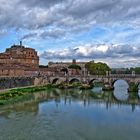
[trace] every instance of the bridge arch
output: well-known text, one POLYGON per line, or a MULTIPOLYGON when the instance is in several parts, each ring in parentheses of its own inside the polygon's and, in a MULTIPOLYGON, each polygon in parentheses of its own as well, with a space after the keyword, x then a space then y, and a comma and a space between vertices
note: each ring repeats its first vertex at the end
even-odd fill
POLYGON ((81 83, 80 79, 76 78, 73 78, 69 80, 69 82, 70 84, 75 83, 81 83))
POLYGON ((59 78, 54 78, 51 83, 54 84, 56 84, 59 80, 59 78))
POLYGON ((88 84, 91 85, 95 83, 104 83, 103 80, 97 79, 93 79, 89 80, 88 84))
POLYGON ((112 87, 115 87, 115 84, 117 84, 117 81, 124 82, 124 83, 128 89, 129 87, 129 82, 127 80, 123 79, 115 79, 112 83, 112 87))
POLYGON ((136 86, 139 90, 140 88, 140 81, 137 81, 136 84, 136 86))
POLYGON ((140 97, 140 81, 137 85, 138 95, 139 99, 140 97))
POLYGON ((65 81, 65 79, 58 78, 54 78, 53 80, 52 78, 51 84, 59 84, 65 81))

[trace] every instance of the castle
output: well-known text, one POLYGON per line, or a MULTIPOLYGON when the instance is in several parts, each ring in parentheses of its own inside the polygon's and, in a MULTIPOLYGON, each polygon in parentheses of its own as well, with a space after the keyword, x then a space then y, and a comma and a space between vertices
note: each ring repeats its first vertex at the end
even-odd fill
POLYGON ((24 76, 29 74, 33 74, 37 73, 39 66, 39 57, 36 52, 35 49, 30 48, 26 48, 26 47, 22 45, 22 42, 20 42, 20 45, 12 45, 11 48, 7 48, 5 52, 4 53, 0 53, 0 76, 24 76))

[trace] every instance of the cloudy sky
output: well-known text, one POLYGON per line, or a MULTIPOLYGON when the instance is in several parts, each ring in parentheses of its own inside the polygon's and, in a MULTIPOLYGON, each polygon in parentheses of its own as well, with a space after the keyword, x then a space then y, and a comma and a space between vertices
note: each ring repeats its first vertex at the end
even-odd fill
POLYGON ((17 44, 19 40, 23 40, 24 45, 31 47, 36 49, 41 58, 40 63, 43 64, 47 64, 48 61, 70 61, 75 58, 80 61, 87 61, 91 60, 100 61, 108 63, 112 67, 123 67, 140 66, 140 0, 0 0, 0 52, 3 52, 5 49, 13 44, 17 44))

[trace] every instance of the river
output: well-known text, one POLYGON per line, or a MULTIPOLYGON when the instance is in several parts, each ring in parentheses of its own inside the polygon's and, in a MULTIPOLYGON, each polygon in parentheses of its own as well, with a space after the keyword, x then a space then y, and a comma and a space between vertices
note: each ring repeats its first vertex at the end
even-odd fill
POLYGON ((82 91, 77 89, 72 89, 62 90, 54 89, 33 94, 28 100, 18 103, 0 107, 0 140, 138 140, 140 137, 140 110, 139 99, 137 104, 132 104, 128 101, 129 95, 126 89, 128 88, 126 83, 120 81, 115 85, 115 89, 113 93, 108 92, 104 93, 99 87, 91 90, 86 90, 82 91))

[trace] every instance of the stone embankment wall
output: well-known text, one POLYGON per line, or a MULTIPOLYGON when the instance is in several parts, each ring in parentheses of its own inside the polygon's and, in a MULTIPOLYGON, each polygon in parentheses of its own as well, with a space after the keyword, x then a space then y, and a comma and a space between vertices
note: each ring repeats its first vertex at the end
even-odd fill
POLYGON ((0 89, 5 89, 12 88, 21 87, 30 86, 34 85, 35 78, 33 77, 0 77, 0 89))

